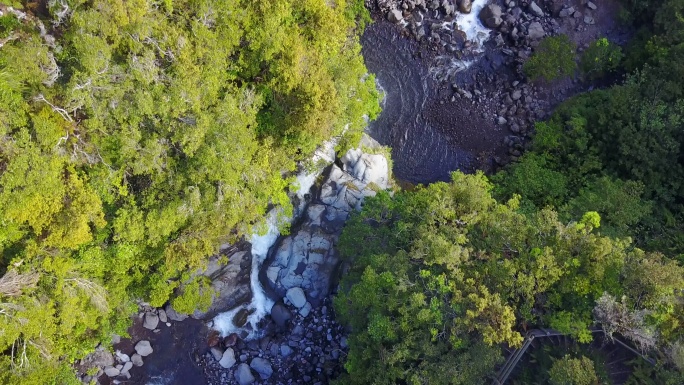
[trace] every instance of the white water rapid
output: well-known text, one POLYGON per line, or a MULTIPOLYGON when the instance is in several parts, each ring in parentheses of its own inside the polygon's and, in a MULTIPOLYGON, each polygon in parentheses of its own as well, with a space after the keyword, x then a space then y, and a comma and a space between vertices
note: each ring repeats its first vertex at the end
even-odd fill
POLYGON ((459 27, 457 28, 465 33, 468 40, 476 44, 477 49, 481 51, 484 44, 489 37, 490 30, 483 25, 480 20, 479 15, 480 12, 488 2, 488 0, 475 0, 472 5, 472 9, 470 13, 466 14, 458 13, 458 15, 453 22, 459 27))
MULTIPOLYGON (((491 30, 484 26, 480 20, 479 15, 480 11, 487 5, 488 0, 474 0, 472 6, 471 12, 467 14, 456 12, 457 16, 452 21, 440 23, 442 28, 451 31, 455 29, 464 32, 466 38, 471 44, 470 50, 471 54, 479 55, 484 52, 484 44, 489 38, 491 30)), ((435 58, 435 65, 430 69, 430 73, 436 78, 441 80, 448 79, 456 73, 467 69, 477 60, 472 58, 466 59, 461 59, 457 58, 452 55, 442 55, 435 58)))

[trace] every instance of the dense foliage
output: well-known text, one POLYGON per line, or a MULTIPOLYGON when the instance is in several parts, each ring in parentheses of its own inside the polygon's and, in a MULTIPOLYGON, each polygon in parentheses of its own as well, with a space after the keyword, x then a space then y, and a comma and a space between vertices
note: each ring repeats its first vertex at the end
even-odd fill
POLYGON ((179 294, 178 308, 191 312, 206 289, 206 281, 190 279, 189 273, 201 266, 222 242, 231 242, 252 231, 269 205, 289 206, 287 193, 296 164, 306 159, 322 141, 345 133, 341 143, 357 139, 366 117, 375 115, 378 108, 374 80, 367 79, 357 38, 358 26, 368 19, 361 0, 326 2, 322 0, 206 1, 196 0, 70 0, 47 3, 50 9, 36 17, 41 5, 28 3, 24 13, 4 10, 0 22, 0 307, 0 383, 65 384, 74 379, 70 364, 116 332, 123 333, 134 299, 143 299, 158 307, 179 294))
POLYGON ((598 383, 598 378, 595 372, 594 363, 588 358, 584 356, 576 358, 567 355, 553 363, 549 373, 550 381, 551 385, 593 385, 598 383))
POLYGON ((681 225, 684 214, 684 149, 682 145, 684 138, 684 68, 681 64, 684 53, 684 23, 679 15, 684 11, 684 2, 677 0, 651 2, 648 12, 644 11, 644 1, 629 4, 653 18, 649 23, 640 17, 643 24, 624 56, 619 49, 603 39, 595 41, 584 54, 581 64, 589 78, 614 72, 620 63, 629 74, 625 81, 610 88, 593 91, 571 99, 559 107, 549 121, 537 123, 531 152, 526 153, 517 164, 495 178, 500 197, 508 197, 515 193, 522 196, 524 207, 556 206, 565 220, 587 210, 598 211, 605 220, 606 230, 613 235, 633 235, 642 247, 659 251, 684 261, 684 233, 681 225))
POLYGON ((436 183, 409 193, 399 193, 393 198, 385 193, 367 202, 362 212, 350 220, 338 245, 342 256, 351 262, 335 304, 340 316, 351 328, 350 349, 345 366, 349 374, 339 383, 360 384, 484 384, 501 358, 500 344, 519 347, 525 330, 534 327, 551 327, 574 336, 579 342, 589 342, 593 339, 589 329, 598 319, 609 333, 620 332, 647 350, 657 350, 665 354, 681 340, 684 306, 677 295, 684 282, 684 268, 656 253, 646 253, 632 246, 629 240, 606 237, 599 233, 600 219, 596 212, 586 212, 579 221, 561 222, 555 210, 543 209, 525 214, 520 212, 517 197, 502 205, 491 196, 492 186, 482 174, 472 175, 454 173, 452 183, 436 183), (627 312, 617 311, 623 304, 627 312))
MULTIPOLYGON (((684 216, 683 90, 684 1, 666 0, 654 2, 629 2, 641 29, 625 52, 605 39, 596 39, 580 57, 564 35, 544 39, 523 69, 530 78, 550 80, 574 73, 578 61, 583 79, 606 84, 621 72, 629 75, 616 86, 579 95, 560 106, 548 121, 538 123, 531 147, 517 162, 493 177, 491 186, 482 176, 455 175, 452 184, 436 184, 391 198, 385 194, 368 202, 363 212, 351 220, 340 241, 340 252, 351 264, 335 304, 342 320, 351 327, 350 349, 345 366, 348 374, 339 383, 364 384, 469 384, 488 383, 502 357, 502 346, 517 347, 526 329, 548 326, 570 335, 580 344, 592 341, 591 327, 601 326, 607 335, 620 335, 657 360, 655 367, 638 360, 631 362, 633 372, 628 383, 679 384, 684 380, 684 240, 681 222, 684 216)), ((561 356, 556 362, 527 375, 555 383, 603 383, 609 380, 603 368, 586 359, 561 356)))

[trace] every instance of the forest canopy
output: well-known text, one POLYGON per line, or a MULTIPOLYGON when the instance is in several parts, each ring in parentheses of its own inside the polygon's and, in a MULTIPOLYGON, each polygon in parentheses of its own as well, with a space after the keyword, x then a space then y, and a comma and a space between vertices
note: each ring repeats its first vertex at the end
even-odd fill
POLYGON ((163 0, 48 1, 48 10, 38 3, 13 4, 18 10, 0 6, 0 271, 0 383, 67 383, 75 381, 70 364, 110 338, 112 332, 123 333, 138 298, 160 307, 172 297, 202 293, 203 281, 189 281, 189 272, 196 270, 226 242, 233 242, 252 231, 270 205, 290 206, 287 190, 292 186, 292 172, 325 140, 342 135, 341 144, 352 143, 379 109, 373 78, 366 74, 357 37, 368 17, 361 1, 284 0, 246 1, 163 0))
MULTIPOLYGON (((643 351, 659 355, 664 366, 675 367, 682 364, 677 352, 683 341, 684 305, 679 291, 684 285, 684 267, 658 253, 648 253, 634 247, 629 239, 611 238, 600 233, 601 217, 594 211, 568 222, 561 221, 556 211, 547 208, 526 213, 519 211, 519 196, 501 204, 492 197, 493 186, 483 174, 467 175, 456 172, 451 183, 438 182, 411 192, 401 192, 392 197, 385 192, 367 202, 362 212, 352 217, 340 240, 339 251, 349 263, 349 271, 344 277, 335 303, 340 319, 351 328, 345 375, 339 379, 339 384, 484 384, 502 361, 503 346, 520 348, 526 329, 553 328, 585 344, 593 340, 591 328, 600 324, 608 336, 618 332, 643 351)), ((660 383, 675 385, 681 373, 667 371, 660 383)))

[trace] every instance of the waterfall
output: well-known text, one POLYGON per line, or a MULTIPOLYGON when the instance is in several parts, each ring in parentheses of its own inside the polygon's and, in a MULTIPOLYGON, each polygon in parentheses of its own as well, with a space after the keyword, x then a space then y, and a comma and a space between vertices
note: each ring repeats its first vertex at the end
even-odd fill
MULTIPOLYGON (((281 207, 276 207, 269 211, 265 219, 266 229, 265 233, 257 232, 250 237, 252 260, 250 283, 252 297, 250 302, 219 314, 214 318, 211 327, 219 332, 222 337, 245 330, 249 333, 246 339, 252 339, 259 336, 258 323, 269 313, 274 304, 273 300, 266 295, 259 279, 259 273, 271 247, 275 244, 280 234, 279 227, 284 222, 293 222, 293 217, 284 217, 281 207), (247 323, 241 327, 235 325, 233 321, 236 315, 242 311, 248 311, 247 323)), ((294 195, 298 198, 298 207, 295 207, 295 215, 301 215, 306 207, 305 196, 314 184, 316 179, 322 172, 326 165, 333 162, 335 158, 334 148, 337 143, 337 139, 332 139, 321 146, 310 160, 312 168, 305 168, 296 175, 298 188, 294 195)))

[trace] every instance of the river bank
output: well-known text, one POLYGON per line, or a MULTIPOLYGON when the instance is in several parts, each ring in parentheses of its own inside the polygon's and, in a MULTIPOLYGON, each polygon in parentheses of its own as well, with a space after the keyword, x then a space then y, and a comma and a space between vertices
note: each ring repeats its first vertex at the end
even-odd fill
POLYGON ((475 28, 480 34, 487 32, 488 38, 472 42, 463 31, 449 27, 461 17, 454 3, 422 0, 410 1, 377 0, 370 3, 375 23, 369 26, 362 38, 364 60, 369 70, 375 74, 386 95, 381 116, 369 126, 369 133, 382 144, 392 148, 395 175, 398 179, 414 184, 448 180, 450 172, 459 169, 466 172, 481 170, 490 173, 519 158, 534 130, 534 122, 544 119, 563 101, 594 86, 583 80, 578 73, 572 77, 550 82, 529 82, 522 70, 522 65, 532 54, 542 37, 565 34, 576 44, 580 53, 594 40, 604 37, 617 44, 625 45, 632 32, 621 26, 616 17, 619 6, 616 1, 604 1, 596 5, 585 0, 555 1, 487 2, 485 9, 491 20, 488 25, 475 28))

